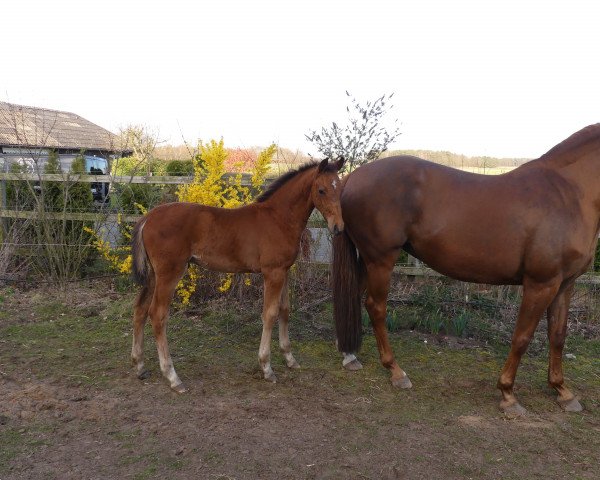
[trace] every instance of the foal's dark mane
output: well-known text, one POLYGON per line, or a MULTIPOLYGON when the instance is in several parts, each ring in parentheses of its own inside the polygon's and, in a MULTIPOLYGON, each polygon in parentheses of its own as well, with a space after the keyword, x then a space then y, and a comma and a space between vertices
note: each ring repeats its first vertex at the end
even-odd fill
MULTIPOLYGON (((255 202, 260 203, 264 202, 270 198, 276 191, 293 178, 299 174, 319 165, 319 162, 312 161, 286 173, 274 180, 265 191, 256 198, 255 202)), ((336 171, 335 163, 328 163, 324 171, 336 171)))
POLYGON ((552 148, 539 159, 546 159, 556 157, 579 148, 591 142, 600 140, 600 122, 583 128, 552 148))

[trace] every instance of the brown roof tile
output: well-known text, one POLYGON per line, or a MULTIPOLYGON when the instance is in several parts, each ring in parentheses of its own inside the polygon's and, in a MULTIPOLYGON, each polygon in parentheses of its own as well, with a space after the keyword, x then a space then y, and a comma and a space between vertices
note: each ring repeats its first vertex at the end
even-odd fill
POLYGON ((110 132, 75 114, 68 112, 24 106, 0 102, 0 146, 11 146, 79 149, 112 151, 119 151, 119 137, 110 132))

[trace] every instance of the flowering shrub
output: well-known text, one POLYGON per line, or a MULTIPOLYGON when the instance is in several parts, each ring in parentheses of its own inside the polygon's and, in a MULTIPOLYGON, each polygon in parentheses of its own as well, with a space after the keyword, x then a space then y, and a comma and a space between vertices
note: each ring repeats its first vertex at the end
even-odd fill
MULTIPOLYGON (((271 145, 259 154, 250 174, 249 186, 244 184, 242 172, 225 177, 225 164, 228 154, 222 139, 218 142, 212 140, 205 144, 199 143, 199 152, 193 160, 194 170, 194 178, 193 183, 179 186, 176 192, 177 199, 182 202, 193 202, 223 208, 235 208, 249 203, 260 194, 270 168, 272 160, 276 152, 276 145, 271 145)), ((92 243, 99 253, 106 259, 113 270, 123 274, 130 273, 132 264, 130 243, 132 226, 123 224, 119 216, 118 223, 128 244, 113 249, 109 243, 101 239, 97 233, 90 229, 85 230, 93 236, 92 243)), ((177 297, 183 306, 188 305, 198 282, 203 276, 196 265, 190 265, 188 273, 178 284, 176 290, 177 297)), ((225 274, 220 281, 219 291, 224 292, 230 289, 234 278, 234 274, 225 274)), ((148 212, 142 205, 135 203, 135 208, 143 214, 148 212)), ((249 276, 244 276, 244 284, 249 285, 250 281, 249 276)))
MULTIPOLYGON (((225 163, 229 154, 225 147, 222 139, 218 142, 212 140, 205 144, 199 143, 199 153, 194 159, 194 180, 192 184, 181 185, 176 192, 178 200, 184 202, 195 202, 210 206, 225 208, 235 208, 249 203, 260 194, 273 158, 276 152, 276 147, 274 143, 259 154, 251 172, 250 186, 243 185, 243 175, 239 172, 225 180, 225 163)), ((187 305, 196 288, 197 282, 202 276, 197 265, 191 265, 188 269, 188 276, 183 278, 178 285, 177 294, 183 305, 187 305)), ((230 289, 234 279, 234 274, 226 274, 218 287, 219 291, 224 292, 230 289)), ((248 285, 249 277, 245 276, 244 284, 248 285)))

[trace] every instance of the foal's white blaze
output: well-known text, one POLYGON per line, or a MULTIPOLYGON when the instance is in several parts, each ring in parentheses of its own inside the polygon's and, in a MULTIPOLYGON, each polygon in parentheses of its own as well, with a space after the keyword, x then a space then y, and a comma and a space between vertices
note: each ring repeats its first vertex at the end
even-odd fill
POLYGON ((337 180, 335 179, 333 180, 332 181, 332 186, 335 191, 337 187, 337 180))

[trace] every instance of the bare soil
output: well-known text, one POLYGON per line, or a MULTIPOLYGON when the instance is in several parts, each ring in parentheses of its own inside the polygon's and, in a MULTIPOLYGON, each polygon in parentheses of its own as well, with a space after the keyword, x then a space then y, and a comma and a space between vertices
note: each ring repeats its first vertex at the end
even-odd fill
POLYGON ((222 303, 199 315, 174 314, 169 339, 176 367, 189 388, 188 394, 176 395, 160 377, 153 340, 147 336, 147 363, 154 375, 145 381, 137 380, 129 366, 129 294, 81 289, 60 300, 50 291, 5 292, 0 319, 0 479, 96 479, 131 478, 228 479, 333 479, 600 478, 600 383, 597 341, 583 340, 571 348, 580 362, 566 365, 567 374, 587 409, 581 414, 562 413, 545 384, 545 357, 528 359, 520 370, 518 394, 530 415, 509 421, 496 409, 499 398, 494 385, 505 351, 463 340, 404 332, 393 336, 393 346, 415 385, 411 391, 394 390, 377 360, 373 338, 367 336, 361 357, 366 368, 353 373, 343 371, 327 326, 331 319, 297 318, 291 323, 292 344, 303 369, 287 371, 273 343, 276 385, 263 381, 255 364, 260 332, 255 306, 233 312, 223 322, 225 307, 222 303))

